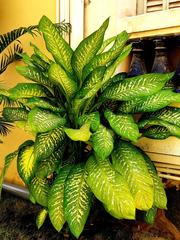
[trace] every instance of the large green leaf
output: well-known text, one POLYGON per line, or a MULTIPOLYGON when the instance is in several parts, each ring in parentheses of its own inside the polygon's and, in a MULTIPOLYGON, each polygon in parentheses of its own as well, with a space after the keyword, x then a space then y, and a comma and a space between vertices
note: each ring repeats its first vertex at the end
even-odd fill
POLYGON ((139 128, 143 128, 147 125, 149 126, 153 125, 166 127, 172 136, 175 136, 180 138, 180 127, 178 126, 165 121, 157 119, 146 119, 148 120, 143 120, 138 123, 139 128))
POLYGON ((105 116, 114 132, 124 138, 126 138, 132 141, 137 141, 140 136, 140 135, 139 131, 138 126, 135 122, 132 116, 133 115, 127 114, 119 114, 117 115, 108 110, 107 109, 104 113, 105 116))
POLYGON ((23 181, 28 185, 33 177, 35 173, 35 170, 37 165, 36 161, 34 157, 34 145, 32 141, 30 144, 26 146, 26 145, 22 147, 19 151, 17 161, 17 166, 18 172, 23 181))
POLYGON ((93 148, 98 157, 102 158, 103 159, 107 158, 111 153, 112 151, 114 146, 114 142, 112 134, 109 129, 108 129, 102 125, 100 125, 98 129, 92 136, 92 138, 93 148))
POLYGON ((40 133, 36 135, 36 138, 34 146, 34 156, 37 161, 39 161, 50 156, 58 147, 59 145, 63 145, 65 138, 65 133, 62 127, 58 127, 50 131, 51 132, 40 133))
POLYGON ((147 137, 148 138, 154 139, 158 139, 160 140, 168 138, 170 135, 171 137, 171 134, 167 128, 166 127, 158 126, 154 125, 156 126, 151 126, 147 128, 143 131, 143 136, 147 137))
POLYGON ((29 186, 29 190, 32 195, 38 204, 39 204, 44 207, 47 207, 48 203, 49 186, 48 181, 46 179, 42 179, 37 177, 34 177, 30 183, 29 186))
POLYGON ((73 51, 66 41, 63 38, 60 34, 59 32, 52 22, 45 16, 43 16, 40 21, 39 24, 39 28, 41 32, 42 30, 43 35, 48 51, 50 51, 54 58, 56 62, 60 64, 65 69, 70 73, 72 73, 71 60, 71 56, 72 58, 73 51))
POLYGON ((56 230, 59 231, 61 230, 66 220, 65 221, 64 210, 64 184, 71 167, 72 166, 68 165, 63 168, 60 171, 58 175, 54 181, 51 187, 49 192, 48 203, 48 209, 49 215, 51 222, 56 230))
POLYGON ((97 131, 98 128, 100 124, 100 116, 99 112, 93 112, 90 114, 85 114, 80 116, 77 121, 80 126, 81 126, 86 123, 90 124, 90 127, 93 132, 96 131, 97 131))
POLYGON ((64 146, 60 145, 58 149, 54 151, 54 152, 51 156, 40 161, 40 162, 37 167, 35 172, 35 176, 41 178, 45 178, 52 174, 54 171, 59 169, 62 163, 63 156, 64 152, 64 146))
POLYGON ((27 120, 28 112, 26 109, 18 107, 5 107, 4 109, 3 107, 3 110, 2 114, 3 118, 7 121, 13 122, 14 121, 23 121, 27 120))
POLYGON ((66 119, 50 111, 35 107, 29 112, 28 117, 28 126, 32 131, 36 133, 40 132, 44 132, 51 131, 51 130, 60 126, 62 126, 66 123, 66 119))
POLYGON ((67 221, 71 231, 76 238, 78 238, 83 230, 88 216, 90 211, 92 198, 92 193, 90 189, 85 180, 86 175, 85 173, 84 164, 76 164, 71 170, 65 182, 64 195, 64 211, 65 217, 67 221))
POLYGON ((101 87, 102 81, 106 68, 107 67, 98 67, 92 72, 83 84, 82 88, 80 90, 77 94, 76 98, 82 98, 87 99, 92 97, 95 96, 95 95, 101 87))
POLYGON ((149 73, 151 74, 147 74, 134 77, 125 79, 125 80, 115 83, 107 88, 106 89, 103 94, 104 99, 120 100, 125 101, 140 97, 145 97, 153 94, 158 92, 158 91, 162 89, 162 88, 169 79, 171 79, 174 73, 169 74, 169 73, 165 74, 155 73, 149 73))
POLYGON ((124 177, 127 181, 130 189, 135 201, 135 205, 137 209, 143 210, 147 210, 151 208, 153 204, 154 192, 153 180, 150 174, 149 174, 147 166, 143 156, 134 145, 124 141, 121 141, 119 146, 117 148, 112 154, 112 159, 113 165, 118 172, 124 176, 124 177))
POLYGON ((141 117, 141 121, 143 119, 158 119, 169 122, 170 123, 176 125, 180 127, 180 108, 170 107, 169 106, 167 107, 155 112, 144 114, 142 118, 141 117))
POLYGON ((35 67, 31 66, 16 66, 16 70, 19 71, 17 72, 26 78, 38 83, 42 84, 46 86, 52 87, 53 85, 51 81, 44 75, 42 71, 41 71, 35 67))
POLYGON ((71 78, 61 66, 55 63, 52 63, 49 68, 48 73, 49 77, 55 84, 60 85, 60 87, 62 90, 65 96, 66 97, 71 98, 75 93, 77 89, 77 85, 73 78, 71 78))
POLYGON ((119 108, 119 111, 127 113, 149 112, 152 112, 158 110, 167 106, 174 102, 180 102, 180 94, 178 93, 176 93, 171 90, 162 90, 150 96, 143 98, 139 98, 128 101, 121 104, 119 108))
POLYGON ((132 45, 130 44, 126 46, 120 54, 118 58, 114 61, 113 62, 113 63, 108 66, 104 75, 102 83, 102 87, 105 87, 103 86, 109 83, 107 82, 111 80, 110 79, 113 75, 115 71, 119 65, 129 54, 132 48, 132 45))
POLYGON ((108 212, 114 216, 119 219, 123 218, 128 219, 135 219, 135 208, 134 201, 127 184, 122 176, 112 168, 112 166, 109 161, 104 159, 102 160, 98 159, 98 162, 93 155, 88 160, 86 164, 86 168, 88 173, 87 179, 86 180, 92 191, 95 195, 97 199, 104 203, 106 208, 108 207, 108 212))
POLYGON ((151 160, 148 155, 141 151, 143 155, 149 172, 153 180, 154 186, 154 201, 153 205, 158 208, 162 209, 166 209, 167 207, 167 199, 163 184, 161 180, 157 174, 156 168, 151 160))
POLYGON ((61 107, 57 107, 57 106, 54 102, 47 98, 39 97, 33 97, 29 99, 28 99, 26 103, 25 102, 25 106, 26 106, 32 109, 32 108, 36 107, 40 107, 44 109, 50 110, 54 112, 58 112, 63 113, 65 112, 63 108, 61 107))
POLYGON ((93 58, 100 48, 103 42, 104 35, 109 23, 109 19, 107 19, 101 26, 98 30, 94 32, 83 40, 80 43, 74 52, 72 58, 71 63, 72 61, 72 66, 80 81, 80 85, 81 85, 82 77, 82 72, 85 65, 93 58))
POLYGON ((154 206, 148 210, 145 214, 144 219, 147 224, 153 224, 155 220, 157 212, 157 207, 154 206))
POLYGON ((67 136, 74 141, 84 141, 84 142, 88 141, 91 135, 91 133, 89 129, 90 129, 90 124, 86 123, 79 129, 65 128, 64 129, 64 130, 67 136))
POLYGON ((46 209, 42 209, 38 214, 36 218, 36 225, 38 229, 40 229, 42 225, 43 225, 48 214, 48 211, 46 209))
POLYGON ((123 48, 125 44, 128 39, 128 35, 127 32, 123 31, 125 32, 120 33, 117 37, 115 42, 113 46, 110 50, 107 51, 97 55, 84 67, 83 72, 83 79, 85 79, 91 71, 92 71, 98 67, 103 66, 107 66, 107 64, 116 59, 120 54, 123 49, 123 48))
POLYGON ((51 62, 51 60, 38 48, 35 44, 31 43, 29 44, 33 47, 35 55, 42 59, 42 60, 48 64, 52 63, 51 62))
POLYGON ((18 83, 17 85, 9 90, 10 95, 9 97, 14 100, 23 98, 40 97, 52 97, 52 95, 49 90, 45 87, 41 85, 33 83, 18 83))
POLYGON ((113 36, 113 37, 107 39, 103 41, 101 48, 99 49, 97 53, 99 54, 103 52, 106 48, 106 47, 112 43, 113 42, 114 42, 117 36, 113 36))

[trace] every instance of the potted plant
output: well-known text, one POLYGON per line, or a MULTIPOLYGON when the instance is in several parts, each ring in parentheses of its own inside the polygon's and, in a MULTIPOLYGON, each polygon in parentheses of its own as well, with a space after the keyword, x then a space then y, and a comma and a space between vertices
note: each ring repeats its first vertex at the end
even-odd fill
POLYGON ((144 152, 135 145, 139 138, 144 135, 155 138, 165 138, 171 135, 179 137, 180 133, 179 121, 180 117, 180 112, 178 108, 166 107, 173 102, 180 102, 180 95, 171 89, 164 89, 165 84, 172 78, 173 73, 165 74, 154 73, 126 79, 123 73, 114 74, 118 65, 131 52, 131 44, 127 45, 128 35, 125 31, 112 38, 104 40, 104 35, 109 23, 109 18, 104 22, 99 29, 83 40, 76 49, 72 50, 68 43, 61 36, 54 24, 44 15, 39 22, 39 29, 42 33, 48 50, 55 60, 50 59, 33 44, 34 53, 31 57, 24 55, 25 66, 18 66, 17 71, 26 78, 35 82, 33 83, 20 83, 8 90, 1 89, 1 93, 11 99, 21 103, 21 107, 7 107, 3 109, 2 116, 6 121, 13 122, 17 125, 34 134, 34 140, 29 140, 22 144, 17 150, 6 157, 5 164, 1 177, 2 180, 11 161, 17 157, 17 168, 20 176, 29 189, 31 201, 42 206, 42 210, 37 217, 37 227, 41 227, 47 215, 57 231, 60 231, 66 221, 74 237, 78 238, 83 230, 92 205, 96 198, 101 201, 106 211, 117 219, 136 219, 136 209, 144 211, 148 222, 152 222, 157 208, 166 209, 167 200, 163 185, 152 162, 144 152), (133 113, 144 113, 138 122, 134 120, 133 113), (109 44, 113 44, 106 50, 109 44), (165 130, 163 133, 159 128, 165 130))

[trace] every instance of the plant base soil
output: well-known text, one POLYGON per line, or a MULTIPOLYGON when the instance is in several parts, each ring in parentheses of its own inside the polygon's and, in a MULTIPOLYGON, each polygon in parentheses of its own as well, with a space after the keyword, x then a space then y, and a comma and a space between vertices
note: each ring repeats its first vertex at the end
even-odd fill
MULTIPOLYGON (((70 234, 67 224, 59 234, 52 226, 49 219, 47 219, 42 227, 38 231, 35 221, 37 214, 41 208, 39 206, 35 205, 28 201, 5 192, 2 192, 2 199, 0 203, 0 240, 72 240, 76 239, 70 234)), ((80 240, 180 240, 177 236, 175 238, 164 222, 160 224, 159 223, 158 217, 153 225, 144 224, 141 212, 137 214, 137 221, 117 220, 113 218, 105 212, 101 204, 98 201, 92 209, 88 220, 84 230, 79 239, 80 240)), ((164 212, 166 216, 174 225, 179 234, 180 226, 180 191, 178 191, 174 188, 167 189, 168 203, 168 210, 164 212)))

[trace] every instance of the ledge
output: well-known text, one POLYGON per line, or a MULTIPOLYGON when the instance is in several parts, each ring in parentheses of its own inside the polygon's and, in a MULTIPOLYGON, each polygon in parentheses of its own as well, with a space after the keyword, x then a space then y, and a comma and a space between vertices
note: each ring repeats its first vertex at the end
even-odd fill
POLYGON ((172 10, 167 10, 150 13, 134 16, 122 18, 119 20, 118 31, 119 32, 125 30, 130 34, 130 38, 132 39, 137 38, 152 37, 158 35, 169 35, 180 34, 180 9, 170 9, 172 10))

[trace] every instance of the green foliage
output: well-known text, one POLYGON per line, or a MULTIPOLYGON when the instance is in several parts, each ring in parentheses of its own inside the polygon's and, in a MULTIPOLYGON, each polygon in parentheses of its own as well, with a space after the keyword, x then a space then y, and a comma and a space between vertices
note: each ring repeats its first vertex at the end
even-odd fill
POLYGON ((43 16, 39 24, 39 28, 43 35, 47 48, 55 60, 51 60, 36 46, 31 44, 35 52, 30 57, 26 54, 21 54, 26 66, 16 68, 19 73, 35 83, 21 83, 8 90, 0 89, 1 102, 8 99, 14 100, 22 105, 4 108, 2 121, 9 120, 34 134, 34 141, 25 142, 16 152, 6 156, 1 182, 10 163, 17 155, 17 167, 20 176, 27 186, 30 192, 31 201, 40 205, 44 208, 37 217, 37 227, 41 227, 48 214, 52 224, 56 230, 60 232, 66 220, 73 235, 78 238, 83 230, 92 205, 96 198, 101 201, 105 209, 109 214, 118 219, 135 219, 136 209, 146 211, 150 222, 152 222, 151 212, 153 208, 161 208, 166 209, 167 200, 163 186, 151 161, 145 153, 133 145, 141 136, 163 139, 171 135, 180 137, 179 109, 167 106, 174 102, 180 102, 179 94, 169 89, 162 89, 166 83, 174 74, 148 74, 132 78, 126 78, 124 73, 115 74, 117 67, 131 51, 131 44, 127 45, 128 35, 125 31, 105 41, 104 36, 109 22, 108 18, 100 28, 82 41, 74 51, 62 37, 59 31, 47 17, 43 16), (134 113, 151 112, 144 115, 137 121, 134 117, 134 113), (94 201, 91 200, 94 194, 94 201))

